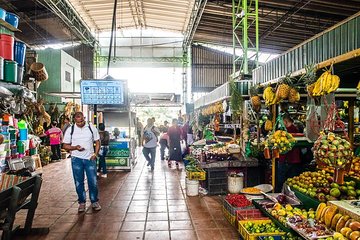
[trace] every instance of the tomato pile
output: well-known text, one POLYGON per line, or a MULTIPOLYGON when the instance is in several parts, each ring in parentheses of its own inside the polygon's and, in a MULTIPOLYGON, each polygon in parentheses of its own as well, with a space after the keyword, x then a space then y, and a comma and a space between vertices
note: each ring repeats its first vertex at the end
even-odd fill
POLYGON ((228 194, 225 199, 227 202, 233 206, 238 208, 250 206, 251 204, 251 202, 247 199, 245 195, 235 194, 228 194))

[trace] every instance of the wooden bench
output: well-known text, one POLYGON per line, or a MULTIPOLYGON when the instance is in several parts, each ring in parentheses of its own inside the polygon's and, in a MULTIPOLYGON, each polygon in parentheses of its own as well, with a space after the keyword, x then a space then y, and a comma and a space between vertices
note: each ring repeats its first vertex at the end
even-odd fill
POLYGON ((11 239, 12 232, 13 228, 13 223, 14 223, 17 206, 17 202, 18 202, 21 189, 19 187, 15 186, 8 189, 4 190, 0 192, 0 229, 3 230, 2 239, 3 240, 7 240, 11 239))
POLYGON ((42 180, 40 176, 34 176, 16 185, 9 189, 2 191, 1 193, 5 192, 10 190, 12 199, 9 203, 8 207, 9 231, 5 233, 4 229, 3 235, 3 239, 11 239, 12 232, 16 235, 42 234, 46 234, 49 232, 49 228, 32 228, 33 220, 38 203, 42 180), (25 222, 24 228, 19 228, 19 226, 14 227, 13 225, 15 218, 16 212, 22 209, 28 210, 25 222))

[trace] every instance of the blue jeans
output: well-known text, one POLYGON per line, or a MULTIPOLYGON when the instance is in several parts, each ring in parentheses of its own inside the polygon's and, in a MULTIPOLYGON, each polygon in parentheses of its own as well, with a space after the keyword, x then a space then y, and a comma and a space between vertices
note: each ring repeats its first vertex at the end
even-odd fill
POLYGON ((78 158, 76 157, 72 157, 71 159, 73 175, 74 180, 79 203, 85 203, 86 201, 86 194, 84 185, 85 171, 86 173, 91 203, 97 202, 98 200, 97 175, 96 177, 96 160, 91 160, 78 158))
POLYGON ((96 171, 101 172, 101 168, 103 174, 107 174, 107 171, 105 158, 107 154, 109 148, 107 147, 109 146, 101 146, 101 149, 99 155, 99 161, 98 170, 96 171))
POLYGON ((145 158, 148 162, 148 163, 151 167, 153 170, 155 161, 156 155, 156 147, 152 148, 149 148, 143 147, 143 153, 145 158))

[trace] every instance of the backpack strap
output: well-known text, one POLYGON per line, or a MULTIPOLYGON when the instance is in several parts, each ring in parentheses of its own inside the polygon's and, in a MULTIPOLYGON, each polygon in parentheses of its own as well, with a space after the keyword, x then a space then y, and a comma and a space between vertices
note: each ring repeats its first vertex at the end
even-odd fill
POLYGON ((71 125, 70 139, 70 146, 72 143, 72 138, 74 131, 74 125, 71 125))
MULTIPOLYGON (((71 137, 70 140, 70 146, 72 143, 72 138, 74 131, 74 125, 71 125, 71 129, 70 136, 71 137)), ((93 140, 94 138, 94 134, 92 129, 89 123, 88 127, 92 135, 93 140)))

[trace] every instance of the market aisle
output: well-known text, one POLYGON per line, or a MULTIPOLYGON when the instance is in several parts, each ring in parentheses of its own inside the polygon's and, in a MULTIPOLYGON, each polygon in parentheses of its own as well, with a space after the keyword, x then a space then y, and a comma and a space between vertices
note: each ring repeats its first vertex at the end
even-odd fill
MULTIPOLYGON (((77 214, 77 208, 76 195, 71 172, 70 160, 66 160, 45 166, 43 176, 44 180, 41 192, 40 201, 34 221, 34 227, 50 227, 50 233, 45 237, 33 236, 25 239, 77 239, 97 239, 106 240, 119 239, 123 240, 132 239, 185 240, 204 239, 209 240, 214 239, 219 240, 224 239, 228 240, 239 238, 236 232, 224 218, 221 209, 221 204, 218 197, 186 197, 184 186, 184 171, 173 168, 169 169, 166 163, 157 159, 154 173, 149 171, 142 156, 141 156, 137 165, 131 173, 119 171, 113 171, 108 174, 108 179, 99 179, 100 201, 103 208, 100 212, 93 212, 89 208, 85 214, 77 214)), ((17 223, 23 223, 25 214, 17 214, 17 223)))

